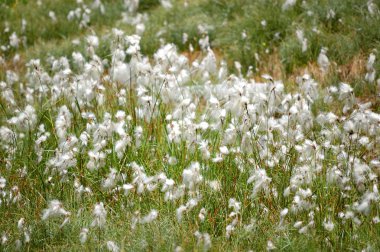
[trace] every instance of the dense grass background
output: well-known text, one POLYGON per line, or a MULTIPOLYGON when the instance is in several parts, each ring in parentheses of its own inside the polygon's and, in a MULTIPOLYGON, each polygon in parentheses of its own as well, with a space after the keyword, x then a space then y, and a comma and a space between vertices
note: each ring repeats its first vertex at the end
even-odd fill
MULTIPOLYGON (((177 245, 187 250, 198 250, 193 231, 209 232, 213 237, 213 251, 265 250, 269 239, 280 237, 276 242, 277 249, 287 251, 306 251, 362 249, 370 241, 376 250, 380 249, 380 229, 364 219, 364 228, 357 229, 348 223, 336 228, 334 232, 326 233, 320 225, 311 236, 300 236, 295 228, 290 228, 285 231, 277 229, 281 207, 289 204, 289 200, 279 196, 278 202, 250 202, 251 189, 246 183, 249 173, 238 173, 237 166, 232 157, 219 164, 208 162, 209 169, 203 174, 207 180, 218 180, 222 182, 221 192, 211 192, 204 183, 201 188, 207 201, 210 216, 208 222, 200 223, 196 214, 185 217, 182 225, 170 216, 179 205, 164 204, 157 191, 144 198, 134 194, 127 197, 122 195, 115 199, 99 190, 93 196, 75 200, 74 189, 64 183, 51 186, 43 171, 57 144, 57 136, 51 137, 45 144, 46 150, 51 150, 42 163, 37 164, 33 146, 37 132, 29 132, 21 142, 13 164, 19 168, 28 167, 28 177, 19 177, 18 172, 5 169, 6 151, 0 151, 0 168, 2 175, 12 179, 22 192, 27 192, 27 205, 10 209, 1 204, 0 232, 5 229, 16 237, 20 233, 15 222, 21 217, 29 215, 28 223, 35 231, 32 241, 25 249, 72 251, 105 249, 105 240, 116 240, 125 251, 173 251, 177 245), (235 196, 244 206, 243 219, 258 219, 250 232, 241 227, 231 242, 225 243, 223 233, 229 212, 228 199, 235 196), (106 199, 109 222, 104 230, 92 235, 86 246, 78 245, 78 236, 81 229, 91 223, 92 205, 106 199), (39 218, 48 201, 56 198, 65 199, 65 208, 75 214, 78 208, 83 207, 83 211, 70 224, 60 229, 60 221, 41 222, 39 218), (137 227, 133 232, 129 229, 131 214, 136 207, 136 203, 143 215, 153 208, 160 209, 159 222, 137 227), (264 211, 260 204, 269 205, 269 214, 264 211)), ((211 46, 216 52, 218 59, 226 59, 229 69, 236 72, 233 62, 240 61, 244 76, 252 66, 253 73, 252 78, 261 79, 261 74, 268 73, 284 81, 287 91, 296 88, 295 77, 307 71, 324 86, 335 85, 342 81, 349 82, 360 100, 371 101, 373 110, 380 113, 380 102, 376 92, 376 84, 364 81, 365 67, 369 53, 380 53, 380 15, 369 15, 367 2, 362 0, 329 0, 297 2, 290 10, 282 11, 282 0, 189 0, 186 9, 182 0, 173 1, 173 9, 164 9, 157 0, 141 0, 138 11, 149 15, 141 41, 142 53, 151 57, 161 45, 160 38, 167 43, 175 43, 180 51, 191 56, 204 56, 198 45, 198 40, 206 35, 201 33, 199 26, 206 27, 211 46), (322 47, 328 47, 328 56, 332 64, 330 73, 324 76, 320 74, 316 61, 322 47), (308 48, 304 53, 296 35, 296 29, 302 29, 308 41, 308 48), (188 34, 188 41, 183 43, 183 33, 188 34), (336 14, 332 18, 326 18, 331 10, 336 14), (194 52, 189 52, 190 43, 194 48, 194 52)), ((98 8, 91 10, 91 20, 88 27, 79 30, 77 21, 67 21, 67 13, 78 6, 75 0, 43 0, 40 5, 35 1, 0 0, 0 45, 9 44, 9 36, 14 32, 23 40, 18 49, 1 50, 0 55, 6 62, 0 66, 0 80, 5 79, 7 69, 23 73, 27 71, 24 64, 32 59, 41 58, 43 65, 48 66, 47 56, 66 56, 77 50, 85 53, 84 39, 87 35, 96 34, 102 39, 96 53, 103 58, 111 59, 109 32, 116 27, 132 35, 136 27, 121 22, 122 14, 126 11, 121 0, 103 1, 105 11, 103 15, 98 8), (54 11, 58 22, 52 22, 48 15, 49 10, 54 11), (20 54, 20 61, 14 63, 13 56, 20 54), (73 39, 80 39, 79 46, 72 43, 73 39), (25 30, 21 28, 23 18, 26 22, 25 30)), ((162 106, 160 118, 150 123, 139 121, 134 123, 143 125, 146 140, 151 132, 155 141, 145 141, 140 148, 127 152, 124 161, 119 161, 113 153, 107 159, 107 167, 115 167, 121 172, 131 173, 125 166, 128 160, 133 160, 144 166, 150 175, 163 171, 176 181, 181 179, 182 169, 201 156, 199 152, 189 154, 186 148, 174 148, 166 141, 165 116, 167 111, 162 106), (176 166, 167 166, 164 161, 167 149, 180 160, 176 166)), ((329 199, 325 202, 319 201, 321 209, 330 208, 334 211, 342 211, 347 202, 338 195, 336 187, 326 187, 322 178, 315 186, 318 199, 329 199)), ((101 178, 106 176, 108 169, 96 174, 87 171, 84 160, 78 164, 80 183, 97 188, 101 178)), ((43 102, 38 114, 38 122, 45 125, 47 131, 54 131, 55 110, 43 102)), ((78 114, 74 114, 71 132, 80 134, 86 126, 78 114)), ((268 174, 276 181, 288 181, 292 174, 272 169, 268 174)), ((115 113, 118 107, 108 103, 96 113, 100 122, 105 111, 115 113)), ((326 107, 322 99, 315 103, 315 111, 338 111, 339 107, 326 107)), ((1 104, 1 124, 12 113, 1 104)), ((217 149, 221 142, 220 136, 207 132, 217 149)), ((108 100, 116 99, 109 84, 108 100)), ((59 100, 54 106, 59 107, 67 101, 59 100)), ((332 157, 325 165, 331 165, 337 160, 332 157)), ((316 223, 322 223, 323 219, 316 214, 316 223)), ((375 67, 380 72, 380 61, 376 60, 375 67)), ((127 107, 126 114, 134 114, 133 110, 127 107)), ((197 206, 192 212, 198 213, 201 206, 197 206)), ((84 1, 89 7, 93 1, 84 1)), ((358 150, 359 154, 363 154, 366 150, 358 150)), ((379 7, 380 1, 374 1, 379 7)), ((242 157, 246 160, 253 157, 242 157)))
MULTIPOLYGON (((295 75, 307 71, 323 84, 333 85, 340 81, 355 83, 355 94, 372 100, 378 107, 378 102, 373 94, 374 87, 363 84, 361 78, 365 73, 365 66, 368 54, 380 51, 380 18, 379 14, 370 15, 366 1, 358 0, 337 1, 333 0, 313 1, 297 1, 295 6, 285 11, 282 10, 283 0, 266 1, 262 0, 253 1, 245 0, 200 0, 190 1, 185 9, 183 1, 174 1, 174 7, 168 10, 163 8, 157 0, 142 0, 137 11, 149 15, 141 45, 144 55, 151 55, 160 47, 160 39, 168 43, 175 43, 181 51, 188 52, 190 43, 198 51, 198 40, 204 36, 199 29, 200 25, 206 28, 212 48, 227 61, 230 71, 235 71, 234 62, 239 61, 242 65, 242 72, 246 73, 250 67, 259 76, 266 72, 277 78, 282 79, 291 86, 295 75), (318 75, 316 60, 322 47, 327 47, 329 60, 334 62, 332 74, 322 77, 318 75), (296 33, 299 29, 303 30, 308 46, 303 53, 301 43, 297 40, 296 33), (188 35, 188 41, 184 44, 182 40, 184 32, 188 35), (267 22, 265 26, 261 25, 263 21, 267 22), (242 33, 246 34, 244 39, 242 33)), ((77 7, 76 1, 72 0, 67 1, 45 0, 39 6, 36 1, 9 1, 1 2, 0 16, 1 18, 0 31, 9 26, 9 31, 0 33, 0 44, 8 44, 11 33, 15 32, 25 41, 18 52, 24 63, 33 58, 41 58, 50 55, 56 56, 69 55, 74 51, 83 51, 83 46, 75 46, 70 41, 94 33, 100 36, 108 33, 114 26, 131 34, 135 32, 135 28, 120 21, 125 10, 121 1, 117 0, 104 1, 104 15, 97 9, 91 10, 91 20, 88 28, 78 29, 78 21, 67 21, 67 13, 77 7), (48 15, 49 10, 56 12, 57 22, 52 22, 48 15), (28 23, 22 31, 22 18, 28 23)), ((108 40, 104 36, 102 45, 98 49, 97 54, 104 57, 110 54, 108 40)), ((15 52, 12 48, 3 53, 3 57, 10 59, 15 52)), ((380 61, 375 61, 375 68, 380 69, 380 61)), ((90 9, 92 1, 84 1, 90 9)))
MULTIPOLYGON (((175 43, 182 51, 188 51, 190 42, 197 49, 198 41, 201 35, 197 26, 202 25, 208 27, 208 34, 210 38, 212 48, 217 49, 229 62, 232 67, 234 61, 239 61, 243 66, 245 72, 250 65, 255 68, 261 66, 254 56, 256 52, 265 64, 265 60, 268 55, 277 54, 284 74, 290 74, 296 69, 316 60, 322 46, 329 48, 328 57, 339 65, 348 64, 358 55, 368 55, 373 49, 380 50, 380 44, 379 15, 369 15, 366 1, 358 0, 336 1, 331 0, 315 1, 297 1, 296 5, 288 10, 282 11, 283 0, 266 1, 262 0, 253 1, 245 0, 201 0, 191 1, 185 9, 183 1, 175 1, 173 9, 166 10, 159 5, 159 1, 151 0, 141 0, 138 12, 147 12, 149 16, 142 42, 143 53, 149 55, 156 51, 160 44, 156 35, 159 30, 164 29, 161 36, 166 42, 175 43), (300 44, 297 40, 295 33, 297 29, 303 29, 308 42, 308 48, 306 52, 302 53, 300 44), (189 39, 187 43, 182 43, 182 34, 187 32, 189 39), (335 13, 331 18, 327 17, 331 10, 335 13), (242 32, 246 32, 246 39, 242 38, 242 32), (266 27, 261 24, 262 20, 266 20, 266 27)), ((41 1, 41 6, 35 1, 6 1, 1 4, 0 15, 2 19, 0 29, 4 31, 6 26, 10 27, 10 32, 1 32, 0 39, 1 44, 8 42, 9 36, 13 31, 26 37, 26 43, 24 49, 28 49, 26 59, 43 55, 43 50, 38 51, 38 47, 44 47, 46 43, 54 43, 57 51, 53 50, 48 52, 60 54, 60 47, 66 48, 71 39, 88 33, 95 32, 100 35, 114 27, 119 27, 131 32, 133 28, 120 23, 121 13, 125 11, 121 1, 113 0, 103 2, 106 11, 102 15, 98 9, 91 11, 90 27, 80 30, 76 21, 68 21, 66 17, 69 11, 77 7, 75 0, 63 1, 49 0, 41 1), (57 18, 57 23, 52 22, 48 15, 48 10, 55 11, 57 18), (27 24, 24 32, 21 28, 21 19, 26 20, 27 24)))

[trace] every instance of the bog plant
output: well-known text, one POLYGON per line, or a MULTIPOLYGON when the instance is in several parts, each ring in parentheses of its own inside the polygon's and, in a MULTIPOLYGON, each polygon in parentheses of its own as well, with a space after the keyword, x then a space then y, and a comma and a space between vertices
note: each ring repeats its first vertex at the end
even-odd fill
MULTIPOLYGON (((137 13, 139 1, 125 1, 123 22, 136 27, 134 33, 115 28, 98 36, 95 31, 73 42, 84 46, 67 55, 30 59, 22 67, 5 71, 0 82, 1 99, 0 140, 0 211, 3 217, 0 222, 1 250, 107 250, 112 251, 133 250, 184 251, 191 250, 217 251, 252 250, 380 250, 379 184, 380 166, 380 114, 373 110, 374 104, 355 96, 354 86, 343 81, 323 86, 308 73, 297 76, 292 88, 267 74, 261 76, 261 82, 252 79, 254 69, 243 71, 244 64, 234 61, 234 73, 229 72, 228 65, 213 47, 213 27, 205 25, 199 27, 200 37, 192 40, 183 32, 179 46, 162 39, 159 47, 150 55, 143 54, 145 24, 150 17, 137 13), (185 44, 200 51, 196 58, 187 57, 177 49, 185 44)), ((78 8, 70 11, 66 19, 80 28, 90 25, 91 13, 82 1, 77 1, 78 8)), ((328 76, 334 70, 328 49, 321 45, 315 57, 321 76, 328 76)), ((357 76, 376 91, 376 52, 368 56, 363 76, 357 76)), ((18 62, 17 50, 20 42, 16 33, 6 46, 3 65, 10 60, 18 62)), ((169 0, 147 2, 143 9, 151 5, 163 12, 179 7, 169 0)), ((240 1, 219 1, 215 8, 227 8, 226 18, 231 19, 240 1)), ((281 13, 300 11, 296 1, 275 2, 281 13)), ((298 28, 295 36, 303 53, 308 50, 309 42, 304 31, 298 28)), ((99 0, 94 2, 91 8, 107 11, 99 0)), ((260 30, 275 24, 260 20, 260 30)), ((376 16, 375 2, 369 1, 368 5, 376 16)), ((329 11, 330 19, 335 17, 334 11, 329 11)), ((50 18, 57 21, 55 14, 49 13, 50 18)))

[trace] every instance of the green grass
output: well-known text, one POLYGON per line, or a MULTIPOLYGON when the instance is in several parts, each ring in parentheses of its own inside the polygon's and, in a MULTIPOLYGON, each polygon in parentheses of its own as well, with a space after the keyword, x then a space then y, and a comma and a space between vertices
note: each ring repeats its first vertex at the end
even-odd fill
MULTIPOLYGON (((278 47, 285 74, 291 74, 295 68, 304 66, 307 62, 315 61, 322 46, 329 47, 328 57, 339 65, 349 62, 354 56, 360 53, 368 54, 373 49, 378 48, 380 42, 379 15, 369 16, 366 3, 360 0, 338 1, 312 1, 303 6, 300 0, 291 10, 281 11, 283 1, 277 0, 270 1, 224 0, 204 0, 192 1, 186 9, 183 5, 183 1, 175 2, 173 10, 166 10, 159 6, 158 1, 141 1, 139 11, 147 12, 150 16, 142 42, 143 54, 152 55, 160 46, 156 33, 164 27, 164 32, 161 37, 167 42, 176 44, 180 50, 188 51, 189 42, 197 49, 199 36, 198 25, 207 25, 211 27, 209 34, 212 47, 219 50, 232 66, 234 61, 241 61, 245 71, 250 66, 256 67, 257 63, 254 54, 256 53, 265 58, 267 48, 271 54, 278 47), (297 40, 295 34, 296 29, 303 29, 309 45, 306 52, 302 54, 300 44, 297 40), (182 33, 188 33, 189 40, 186 44, 182 43, 182 33), (336 13, 334 18, 327 19, 328 10, 332 10, 336 13), (267 24, 264 28, 261 24, 261 20, 266 20, 267 24), (247 33, 247 39, 242 38, 242 31, 247 33), (313 32, 312 28, 318 29, 320 33, 313 32), (313 15, 308 15, 307 11, 311 11, 313 15)), ((75 1, 53 1, 49 0, 38 6, 35 1, 12 1, 1 10, 2 19, 8 22, 10 29, 9 33, 2 33, 0 39, 2 43, 6 42, 13 31, 20 35, 26 36, 28 50, 35 45, 43 47, 45 43, 54 40, 59 48, 59 41, 66 41, 85 34, 88 29, 78 30, 76 21, 69 22, 66 17, 69 10, 76 9, 75 1), (52 10, 57 14, 58 23, 52 23, 45 10, 52 10), (26 30, 21 32, 21 21, 22 17, 27 21, 26 30), (34 12, 26 11, 33 8, 34 12)), ((131 33, 134 29, 119 22, 123 8, 120 1, 113 0, 104 2, 105 12, 103 16, 99 10, 92 10, 90 26, 90 31, 102 31, 119 26, 131 33)), ((36 55, 27 53, 26 60, 36 55)), ((0 28, 4 29, 5 21, 0 28)))
MULTIPOLYGON (((315 229, 302 236, 292 224, 300 220, 306 224, 310 218, 307 212, 297 214, 289 213, 285 221, 285 229, 278 229, 280 210, 291 205, 292 198, 283 196, 300 154, 293 148, 273 168, 266 170, 279 197, 266 197, 262 194, 252 199, 252 185, 246 184, 254 163, 264 167, 266 162, 258 156, 259 139, 253 136, 254 150, 247 154, 229 154, 221 164, 202 160, 200 150, 184 144, 173 144, 167 140, 166 118, 176 104, 160 105, 157 109, 161 115, 150 122, 134 117, 137 98, 129 90, 127 106, 119 106, 115 100, 120 88, 104 80, 106 102, 103 107, 94 102, 78 109, 94 112, 98 121, 102 123, 105 111, 114 114, 120 109, 133 117, 126 132, 132 136, 137 125, 143 126, 142 146, 129 146, 121 159, 116 156, 114 145, 118 138, 114 132, 105 149, 109 149, 104 168, 92 173, 85 166, 89 159, 87 153, 93 146, 91 140, 88 148, 79 149, 75 156, 78 164, 68 171, 67 181, 62 182, 59 175, 46 172, 48 160, 54 156, 59 143, 55 130, 55 120, 60 106, 67 104, 73 116, 71 126, 68 131, 78 137, 86 128, 87 121, 83 119, 75 106, 69 107, 69 100, 63 98, 53 102, 46 96, 40 103, 36 97, 33 104, 37 111, 37 126, 44 123, 46 131, 52 134, 43 145, 44 150, 42 162, 38 162, 33 143, 37 138, 37 127, 24 133, 24 138, 19 136, 16 143, 17 151, 11 155, 8 149, 0 148, 0 176, 7 178, 7 191, 17 184, 23 200, 11 205, 0 204, 0 235, 6 234, 9 240, 0 250, 14 251, 16 240, 24 238, 24 230, 17 229, 17 221, 23 217, 32 231, 31 242, 22 245, 21 250, 72 251, 106 250, 106 242, 113 239, 124 251, 172 251, 179 245, 186 251, 200 251, 194 231, 208 232, 212 239, 212 251, 265 250, 270 239, 280 251, 361 250, 371 244, 374 251, 380 250, 380 227, 371 222, 372 217, 379 214, 378 202, 370 216, 360 215, 362 225, 354 225, 350 219, 344 224, 336 216, 338 212, 347 211, 346 206, 360 199, 361 195, 355 188, 349 199, 344 198, 339 187, 335 185, 326 186, 325 176, 328 169, 340 163, 332 151, 322 163, 321 175, 311 185, 319 211, 315 213, 315 229), (148 176, 162 172, 180 184, 183 170, 196 160, 202 163, 204 180, 199 187, 202 197, 201 203, 185 214, 181 223, 176 220, 174 211, 191 197, 187 195, 174 202, 165 202, 160 190, 140 195, 132 191, 127 197, 121 193, 111 193, 101 189, 101 182, 113 168, 126 175, 128 183, 133 175, 128 164, 134 161, 145 167, 148 176), (93 206, 98 202, 104 202, 108 214, 105 229, 90 228, 89 240, 81 246, 78 232, 91 224, 93 206), (41 220, 41 213, 52 199, 59 199, 71 214, 70 223, 60 228, 63 219, 41 220), (243 205, 238 225, 230 241, 225 238, 225 228, 232 220, 228 203, 229 198, 236 198, 243 205), (153 209, 160 210, 156 222, 138 226, 131 231, 131 218, 137 209, 143 216, 153 209), (93 190, 93 195, 78 197, 73 187, 75 179, 93 190), (334 215, 335 228, 331 233, 323 229, 323 222, 326 215, 334 215), (220 181, 221 191, 211 191, 206 181, 220 181), (206 221, 201 223, 197 215, 203 206, 207 209, 206 221), (171 166, 166 161, 168 155, 178 158, 178 164, 171 166), (22 176, 22 169, 27 170, 27 176, 22 176), (244 227, 253 223, 251 231, 244 227)), ((193 0, 185 9, 183 1, 174 1, 174 9, 166 10, 155 0, 141 0, 138 11, 150 15, 140 44, 143 55, 152 56, 160 46, 160 37, 167 43, 174 43, 181 52, 188 52, 190 44, 199 52, 199 25, 207 25, 211 46, 217 53, 218 60, 225 58, 230 71, 234 71, 234 60, 242 63, 244 75, 251 65, 256 79, 268 69, 274 69, 273 62, 267 60, 272 56, 276 57, 280 73, 269 72, 282 77, 288 91, 298 91, 293 79, 295 71, 314 66, 322 46, 329 47, 328 58, 337 64, 324 79, 320 79, 322 87, 336 85, 342 81, 349 81, 358 99, 372 102, 373 111, 379 113, 380 105, 376 84, 364 81, 364 74, 345 79, 335 69, 351 63, 359 55, 364 55, 364 65, 372 50, 380 51, 380 15, 369 16, 366 2, 361 0, 339 0, 308 1, 305 7, 300 0, 291 10, 282 11, 283 0, 193 0), (297 29, 303 29, 308 42, 308 49, 303 53, 295 34, 297 29), (330 19, 326 17, 331 8, 337 15, 330 19), (182 42, 184 32, 188 35, 188 42, 182 42), (241 37, 243 32, 247 34, 246 38, 241 37), (264 19, 267 25, 260 24, 264 19)), ((44 0, 40 6, 34 1, 7 0, 0 3, 0 45, 8 44, 10 35, 14 32, 26 41, 18 48, 0 52, 6 63, 0 67, 0 80, 5 82, 7 69, 20 73, 20 82, 29 83, 25 63, 32 59, 40 58, 45 69, 53 75, 46 60, 48 56, 71 58, 72 51, 80 51, 89 59, 84 40, 87 35, 97 34, 101 41, 95 53, 103 59, 111 60, 112 28, 117 27, 130 36, 136 28, 120 21, 124 10, 121 0, 102 1, 106 11, 102 15, 99 10, 92 10, 89 27, 78 29, 78 21, 67 21, 67 13, 77 7, 76 1, 44 0), (58 21, 53 23, 47 14, 49 10, 55 11, 58 21), (21 55, 21 62, 14 64, 12 59, 16 53, 21 55), (26 30, 22 30, 21 19, 27 20, 26 30), (72 44, 73 39, 80 39, 80 45, 72 44), (11 31, 3 32, 8 25, 11 31)), ((6 121, 14 115, 16 108, 22 110, 27 103, 16 83, 14 89, 18 107, 9 107, 4 98, 0 98, 0 125, 7 125, 6 121)), ((223 135, 232 119, 230 114, 220 131, 207 131, 199 135, 209 141, 211 153, 215 153, 222 144, 223 135)), ((336 146, 344 145, 347 153, 367 160, 379 154, 377 149, 369 153, 364 149, 351 148, 344 139, 336 139, 336 146)), ((325 104, 322 97, 313 104, 311 110, 315 116, 322 112, 332 111, 341 115, 342 103, 325 104)), ((321 129, 316 126, 305 136, 321 144, 325 141, 319 134, 321 129)), ((237 134, 235 145, 241 146, 242 135, 237 134)), ((198 122, 204 112, 198 107, 196 115, 198 122)), ((273 130, 277 140, 285 141, 280 133, 273 130)), ((376 60, 375 69, 380 73, 380 61, 376 60)), ((280 151, 274 142, 270 152, 280 151)), ((356 188, 351 180, 349 186, 356 188)), ((91 1, 84 1, 90 7, 91 1)))

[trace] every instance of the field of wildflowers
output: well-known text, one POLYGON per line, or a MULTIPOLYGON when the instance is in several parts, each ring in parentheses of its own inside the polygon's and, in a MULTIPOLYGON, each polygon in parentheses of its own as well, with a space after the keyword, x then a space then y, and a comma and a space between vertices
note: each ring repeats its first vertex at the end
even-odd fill
POLYGON ((331 1, 291 0, 250 1, 246 0, 109 0, 44 0, 28 1, 6 0, 0 2, 0 229, 0 250, 5 251, 62 251, 286 251, 380 251, 380 199, 379 188, 380 162, 380 83, 377 55, 380 48, 380 2, 352 0, 331 1))

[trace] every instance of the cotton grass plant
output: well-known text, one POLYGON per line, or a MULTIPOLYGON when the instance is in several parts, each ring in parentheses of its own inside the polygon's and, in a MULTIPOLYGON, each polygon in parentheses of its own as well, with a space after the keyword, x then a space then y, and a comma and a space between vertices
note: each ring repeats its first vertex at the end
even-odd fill
MULTIPOLYGON (((380 230, 378 178, 380 174, 380 117, 373 104, 355 96, 355 86, 342 81, 326 86, 307 73, 297 76, 292 88, 282 81, 268 74, 251 78, 257 70, 251 66, 251 72, 245 71, 246 63, 234 62, 235 69, 232 73, 213 45, 215 28, 206 24, 197 27, 199 35, 196 39, 181 35, 181 45, 166 42, 162 34, 160 45, 151 55, 144 54, 144 26, 149 20, 138 14, 139 1, 124 1, 123 22, 136 28, 132 33, 117 27, 100 36, 94 31, 75 42, 84 45, 69 54, 28 60, 22 68, 10 70, 1 75, 0 162, 0 211, 4 217, 0 224, 1 250, 106 250, 110 251, 137 250, 211 251, 232 250, 378 250, 380 230), (199 56, 192 59, 179 51, 185 44, 199 51, 199 56), (99 53, 106 46, 107 55, 99 53)), ((77 0, 78 7, 70 11, 67 20, 83 30, 89 25, 94 11, 107 13, 107 6, 96 0, 91 5, 77 0)), ((334 70, 329 51, 321 43, 315 58, 321 75, 329 77, 334 70)), ((376 56, 373 52, 368 57, 362 79, 369 85, 376 85, 376 56)), ((273 2, 284 19, 288 13, 300 12, 297 1, 273 2)), ((222 1, 212 8, 227 8, 226 19, 233 20, 239 1, 222 1)), ((298 45, 305 54, 314 45, 299 28, 295 34, 298 45)), ((179 6, 171 1, 158 1, 159 12, 169 12, 179 6)), ((333 25, 338 11, 329 8, 325 22, 333 25)), ((263 30, 276 25, 270 17, 257 23, 263 30)), ((8 44, 16 51, 21 44, 13 35, 8 44)), ((59 12, 48 12, 51 22, 60 22, 59 12)), ((376 15, 375 3, 368 1, 368 11, 376 15)))

